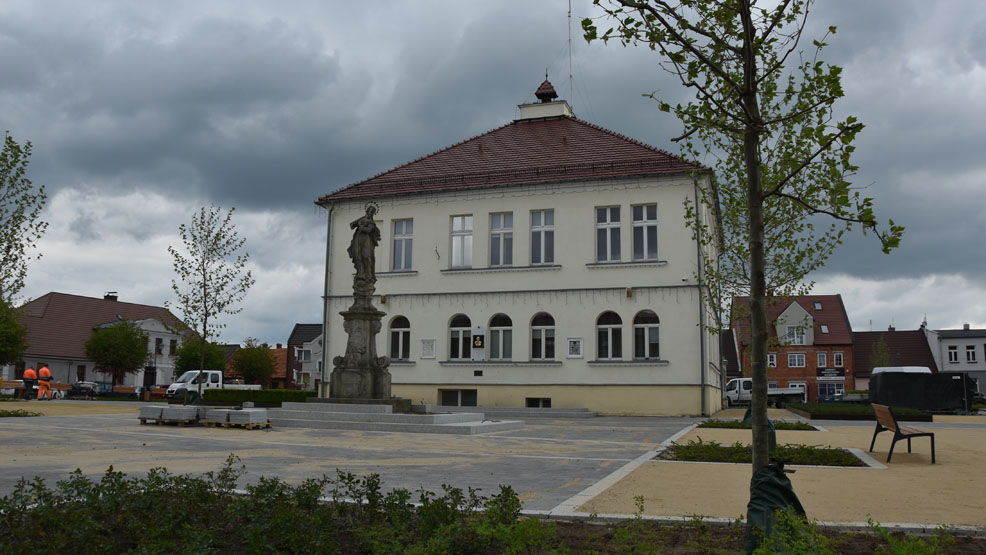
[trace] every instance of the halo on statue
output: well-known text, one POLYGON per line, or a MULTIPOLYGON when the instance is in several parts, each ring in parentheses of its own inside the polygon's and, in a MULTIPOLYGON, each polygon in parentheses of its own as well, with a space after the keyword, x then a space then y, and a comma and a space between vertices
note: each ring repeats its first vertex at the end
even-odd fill
POLYGON ((379 214, 380 210, 379 204, 373 200, 367 202, 364 206, 364 212, 368 212, 372 208, 374 214, 379 214))

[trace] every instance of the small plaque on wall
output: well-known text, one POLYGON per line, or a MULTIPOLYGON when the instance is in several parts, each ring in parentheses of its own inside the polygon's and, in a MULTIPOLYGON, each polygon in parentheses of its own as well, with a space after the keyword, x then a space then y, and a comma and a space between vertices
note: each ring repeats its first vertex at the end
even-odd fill
POLYGON ((421 339, 421 358, 435 358, 435 339, 421 339))
POLYGON ((569 338, 567 341, 567 358, 583 358, 583 342, 582 338, 569 338))

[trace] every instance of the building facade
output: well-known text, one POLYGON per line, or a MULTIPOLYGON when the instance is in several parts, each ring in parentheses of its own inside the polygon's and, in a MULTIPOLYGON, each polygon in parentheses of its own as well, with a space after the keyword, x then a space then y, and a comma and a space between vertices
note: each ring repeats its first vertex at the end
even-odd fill
POLYGON ((83 381, 112 381, 110 376, 96 370, 93 362, 85 357, 85 345, 95 328, 112 324, 120 320, 136 322, 148 336, 148 359, 144 368, 135 374, 127 375, 121 385, 149 386, 172 383, 174 371, 174 358, 183 338, 177 331, 182 324, 165 308, 118 301, 117 295, 113 293, 97 298, 51 292, 22 306, 21 322, 27 329, 28 348, 18 363, 4 368, 3 379, 20 379, 26 368, 47 365, 51 371, 54 381, 68 383, 83 381))
POLYGON ((967 324, 961 329, 945 329, 936 331, 937 349, 940 354, 940 364, 939 369, 944 372, 961 372, 966 373, 975 381, 978 394, 986 394, 986 329, 974 329, 967 324))
POLYGON ((290 378, 295 387, 309 390, 318 388, 323 379, 322 371, 322 324, 299 324, 294 326, 287 343, 288 352, 287 357, 290 378))
MULTIPOLYGON (((702 251, 686 223, 685 205, 695 206, 711 177, 707 169, 576 118, 565 101, 553 101, 553 90, 546 80, 538 91, 542 103, 521 105, 519 120, 322 197, 317 203, 328 210, 323 361, 324 372, 331 372, 332 357, 344 354, 346 339, 341 312, 352 303, 353 266, 346 252, 352 236, 349 224, 362 215, 367 202, 375 203, 381 238, 376 254, 376 308, 385 312, 377 350, 391 358, 392 394, 425 404, 487 406, 582 407, 606 414, 709 414, 720 408, 722 379, 718 339, 706 330, 713 317, 699 289, 704 263, 716 254, 702 251)), ((702 206, 697 214, 708 223, 711 211, 702 206)))
MULTIPOLYGON (((773 296, 767 298, 768 344, 767 364, 768 387, 799 387, 804 389, 806 402, 836 398, 854 388, 853 369, 853 335, 840 295, 806 295, 802 296, 773 296)), ((739 357, 744 376, 752 377, 749 312, 749 298, 734 298, 731 320, 738 342, 739 357)))

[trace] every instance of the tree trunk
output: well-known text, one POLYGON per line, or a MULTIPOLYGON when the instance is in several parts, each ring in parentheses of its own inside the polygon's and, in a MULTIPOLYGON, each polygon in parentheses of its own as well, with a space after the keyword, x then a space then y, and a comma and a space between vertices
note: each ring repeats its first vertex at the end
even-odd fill
POLYGON ((751 362, 753 387, 751 405, 752 427, 752 464, 754 473, 769 463, 768 440, 766 355, 768 335, 766 312, 766 293, 763 200, 760 161, 760 138, 762 124, 757 95, 757 68, 754 48, 755 30, 752 20, 750 3, 743 0, 740 13, 744 28, 743 67, 744 71, 743 82, 742 103, 746 114, 746 123, 743 139, 748 199, 749 223, 750 277, 751 362))

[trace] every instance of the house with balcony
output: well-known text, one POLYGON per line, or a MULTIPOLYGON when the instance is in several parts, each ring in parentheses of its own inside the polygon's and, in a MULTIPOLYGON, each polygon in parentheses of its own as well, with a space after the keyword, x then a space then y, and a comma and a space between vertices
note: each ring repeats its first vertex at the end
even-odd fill
MULTIPOLYGON (((316 203, 328 211, 322 359, 324 372, 331 372, 332 357, 344 354, 347 339, 340 313, 352 303, 353 265, 346 252, 352 236, 350 225, 373 202, 381 238, 376 254, 376 307, 386 313, 378 339, 377 353, 389 356, 393 394, 419 403, 463 406, 582 407, 605 414, 650 415, 710 414, 720 408, 723 377, 718 338, 708 331, 714 308, 706 304, 701 291, 704 266, 717 255, 702 246, 686 223, 686 204, 697 205, 712 176, 709 169, 580 119, 545 79, 536 92, 539 102, 519 105, 519 117, 505 125, 320 197, 316 203)), ((715 226, 712 209, 699 203, 698 218, 715 226)), ((327 382, 319 394, 331 396, 327 382)))
MULTIPOLYGON (((769 387, 798 387, 805 390, 805 399, 809 402, 837 398, 853 387, 853 333, 840 295, 804 295, 800 296, 771 296, 767 298, 768 344, 767 365, 769 387)), ((743 376, 752 376, 751 339, 748 296, 733 299, 731 320, 736 339, 743 376)))

